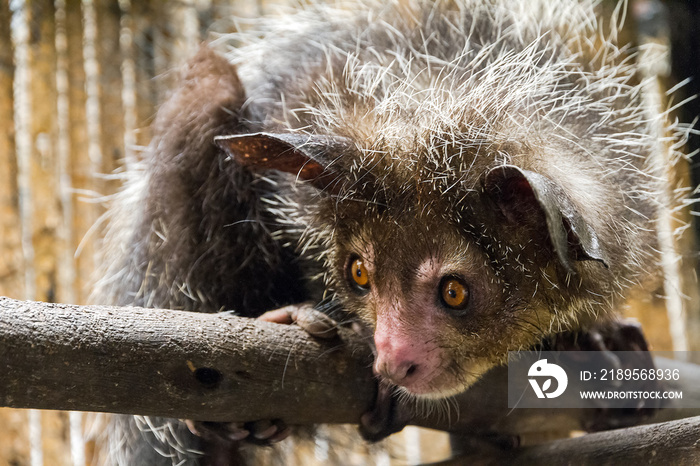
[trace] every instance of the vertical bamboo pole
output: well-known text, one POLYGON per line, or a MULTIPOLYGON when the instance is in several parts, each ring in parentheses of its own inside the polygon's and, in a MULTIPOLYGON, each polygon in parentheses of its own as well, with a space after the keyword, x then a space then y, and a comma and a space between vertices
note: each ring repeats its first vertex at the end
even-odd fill
POLYGON ((57 156, 56 152, 57 142, 56 108, 57 97, 56 82, 55 13, 53 2, 49 0, 32 0, 27 2, 29 17, 28 68, 30 73, 28 87, 28 121, 29 145, 27 153, 20 154, 20 159, 26 158, 25 165, 28 170, 28 176, 23 180, 31 184, 31 195, 28 200, 31 204, 31 215, 23 226, 31 233, 31 244, 33 248, 33 263, 35 271, 34 293, 28 298, 51 302, 55 301, 57 284, 56 236, 61 220, 60 202, 57 193, 57 156))
POLYGON ((66 87, 60 90, 62 107, 59 117, 59 124, 67 123, 60 128, 61 137, 64 142, 60 145, 62 165, 60 184, 63 200, 67 247, 64 261, 73 263, 71 274, 65 274, 65 287, 71 287, 70 295, 66 293, 66 301, 70 296, 72 302, 85 303, 86 287, 94 267, 93 253, 90 241, 82 254, 77 255, 78 247, 97 218, 95 203, 90 201, 94 196, 95 180, 88 154, 88 143, 85 128, 87 123, 86 112, 86 85, 83 50, 83 30, 82 9, 80 0, 57 0, 57 4, 61 4, 63 11, 61 20, 63 39, 65 43, 61 50, 59 75, 66 87))
POLYGON ((71 303, 77 303, 76 282, 76 270, 74 258, 74 241, 75 233, 73 225, 73 219, 75 208, 73 200, 73 188, 71 172, 72 165, 71 156, 72 147, 70 130, 72 123, 70 119, 71 113, 69 67, 69 56, 66 20, 67 16, 65 0, 55 0, 56 14, 56 32, 55 36, 56 56, 56 111, 55 116, 57 132, 55 181, 57 185, 56 192, 62 214, 60 223, 57 230, 57 247, 54 251, 60 264, 57 273, 57 288, 56 297, 58 302, 71 303))
MULTIPOLYGON (((33 213, 31 183, 31 167, 32 139, 30 126, 31 120, 30 79, 32 78, 30 61, 30 5, 22 4, 16 11, 14 15, 11 29, 15 46, 15 56, 16 70, 14 78, 15 83, 14 96, 18 182, 17 187, 20 217, 18 223, 21 229, 22 263, 24 274, 24 298, 34 297, 36 293, 34 262, 34 251, 32 225, 32 217, 33 213)), ((30 411, 25 421, 28 436, 29 462, 33 466, 43 461, 41 457, 40 434, 40 422, 36 420, 36 414, 30 411)))
POLYGON ((134 65, 134 108, 136 116, 135 126, 135 141, 138 146, 147 146, 151 137, 148 127, 154 116, 158 101, 158 92, 154 78, 157 76, 157 69, 155 45, 158 27, 163 18, 164 10, 166 6, 155 0, 146 0, 137 2, 132 2, 130 11, 131 21, 131 31, 133 35, 133 43, 131 51, 134 65))
POLYGON ((11 15, 8 2, 4 0, 0 2, 0 252, 0 293, 4 295, 19 298, 23 296, 23 274, 22 265, 21 234, 19 226, 19 209, 17 193, 17 163, 15 149, 15 138, 13 82, 15 70, 14 61, 14 49, 11 36, 11 15))
MULTIPOLYGON (((63 232, 63 194, 59 188, 60 168, 60 142, 57 118, 59 95, 57 88, 58 59, 56 37, 56 11, 52 0, 33 0, 25 3, 27 32, 25 44, 25 70, 21 104, 17 107, 22 115, 23 122, 18 132, 18 157, 20 201, 22 206, 23 249, 27 271, 31 268, 33 272, 26 274, 25 290, 27 298, 53 302, 62 293, 60 277, 67 269, 69 278, 72 260, 59 269, 59 257, 65 257, 66 245, 63 232)), ((67 413, 30 411, 29 421, 31 464, 37 466, 44 464, 67 464, 67 451, 62 434, 68 422, 67 413)))
MULTIPOLYGON (((25 296, 20 224, 15 137, 14 102, 15 50, 11 29, 12 16, 8 0, 0 0, 0 294, 17 298, 25 296)), ((0 412, 0 464, 24 466, 29 464, 29 449, 26 425, 27 416, 25 411, 2 408, 0 412)))
MULTIPOLYGON (((64 272, 59 275, 62 293, 61 302, 84 303, 87 285, 94 267, 94 249, 89 239, 82 243, 85 236, 97 219, 97 205, 84 199, 94 196, 95 186, 93 168, 90 162, 86 130, 86 85, 83 50, 83 14, 80 0, 56 0, 57 12, 57 39, 58 65, 57 83, 59 93, 58 110, 59 132, 59 187, 63 212, 62 238, 66 244, 62 261, 66 266, 64 272), (79 244, 83 244, 82 254, 77 255, 79 244)), ((63 452, 70 453, 71 465, 85 466, 85 447, 81 413, 68 413, 69 438, 63 437, 63 452)), ((55 427, 65 428, 65 422, 55 427)))
MULTIPOLYGON (((199 21, 197 6, 194 0, 184 1, 168 9, 167 12, 168 18, 164 25, 167 30, 166 40, 161 49, 164 52, 166 65, 170 70, 177 69, 187 61, 187 59, 195 54, 201 41, 199 21)), ((167 89, 172 89, 170 82, 164 84, 167 89)))
POLYGON ((656 134, 655 161, 662 171, 665 185, 662 201, 664 205, 658 222, 661 263, 664 273, 664 294, 673 351, 690 351, 700 349, 700 344, 694 336, 700 326, 700 291, 696 274, 698 265, 697 247, 692 229, 692 219, 689 204, 684 198, 691 193, 688 160, 683 156, 686 140, 677 140, 672 132, 677 128, 668 128, 675 117, 674 101, 668 102, 664 82, 668 77, 670 68, 668 36, 644 37, 645 47, 642 51, 639 61, 642 73, 645 78, 644 97, 652 124, 652 129, 656 134))
POLYGON ((112 194, 118 185, 110 176, 124 163, 125 153, 125 119, 123 97, 123 77, 124 57, 122 43, 122 23, 123 15, 120 3, 114 0, 94 0, 94 17, 96 29, 94 36, 95 61, 99 72, 98 91, 97 99, 99 110, 99 129, 98 133, 100 152, 92 155, 92 167, 99 173, 107 176, 103 177, 97 188, 100 195, 112 194))

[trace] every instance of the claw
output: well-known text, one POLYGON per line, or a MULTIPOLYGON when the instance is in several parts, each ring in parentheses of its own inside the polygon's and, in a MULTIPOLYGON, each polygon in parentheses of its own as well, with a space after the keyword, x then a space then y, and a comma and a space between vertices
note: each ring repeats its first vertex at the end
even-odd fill
POLYGON ((223 442, 234 441, 239 441, 248 437, 250 433, 242 424, 236 423, 228 423, 208 422, 196 421, 187 419, 184 423, 192 434, 207 440, 223 442))
POLYGON ((281 441, 285 439, 290 436, 292 431, 291 428, 285 426, 283 429, 279 430, 279 427, 277 433, 269 438, 268 441, 272 443, 276 443, 281 441))
POLYGON ((277 431, 277 426, 267 419, 262 421, 257 421, 252 425, 255 426, 251 429, 255 438, 259 440, 266 440, 273 436, 277 431))
POLYGON ((248 442, 259 444, 269 444, 278 442, 288 437, 292 431, 282 420, 263 420, 246 423, 229 423, 207 422, 188 420, 183 421, 191 433, 208 441, 218 443, 223 443, 238 442, 247 439, 248 442))
POLYGON ((303 329, 312 336, 323 339, 331 339, 337 336, 337 330, 338 326, 336 322, 326 315, 310 307, 303 308, 299 308, 295 316, 296 323, 303 329))
POLYGON ((296 324, 312 336, 323 339, 331 339, 337 337, 337 323, 325 314, 315 309, 310 304, 303 304, 301 305, 292 305, 266 312, 257 319, 260 320, 287 325, 296 324))
POLYGON ((256 444, 269 445, 283 440, 289 436, 292 430, 281 420, 278 419, 274 420, 263 420, 247 423, 244 425, 252 434, 248 441, 256 444))
POLYGON ((246 438, 250 435, 250 431, 244 428, 243 424, 237 423, 227 423, 228 438, 234 441, 238 441, 242 440, 246 438))
POLYGON ((294 320, 292 316, 292 312, 297 306, 290 305, 285 307, 269 311, 266 312, 257 318, 257 320, 287 325, 290 325, 294 323, 294 320))
POLYGON ((196 429, 195 421, 187 419, 183 420, 186 426, 191 433, 196 436, 201 436, 201 434, 197 428, 196 429))

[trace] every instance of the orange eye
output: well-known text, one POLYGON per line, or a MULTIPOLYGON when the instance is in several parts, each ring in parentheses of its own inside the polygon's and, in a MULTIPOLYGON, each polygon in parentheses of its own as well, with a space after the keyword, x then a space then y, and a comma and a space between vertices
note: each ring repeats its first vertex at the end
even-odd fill
POLYGON ((369 289, 369 275, 367 270, 362 259, 358 257, 354 257, 350 262, 348 272, 350 276, 352 283, 363 290, 369 289))
POLYGON ((469 302, 469 290, 467 285, 460 279, 453 277, 446 277, 441 281, 440 288, 440 297, 443 304, 449 308, 455 310, 464 310, 467 306, 469 302))

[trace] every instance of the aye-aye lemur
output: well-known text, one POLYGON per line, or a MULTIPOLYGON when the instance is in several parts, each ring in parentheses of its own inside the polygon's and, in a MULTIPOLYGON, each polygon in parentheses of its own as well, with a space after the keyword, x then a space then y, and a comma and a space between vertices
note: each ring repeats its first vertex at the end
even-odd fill
MULTIPOLYGON (((666 201, 662 172, 655 157, 654 119, 644 106, 636 63, 614 43, 615 25, 599 27, 592 0, 411 0, 386 2, 367 0, 333 5, 310 4, 293 14, 255 20, 251 27, 204 48, 186 66, 179 86, 157 114, 152 142, 139 166, 126 173, 126 186, 112 212, 109 258, 100 293, 102 300, 118 304, 212 312, 224 310, 251 317, 288 304, 324 301, 372 331, 376 356, 373 369, 383 381, 414 397, 441 398, 463 392, 489 369, 504 362, 508 351, 529 348, 551 333, 584 328, 611 315, 629 293, 657 271, 657 218, 666 201), (226 39, 236 46, 216 53, 226 39)), ((205 448, 179 422, 158 430, 161 420, 121 420, 122 461, 140 457, 141 464, 180 464, 200 457, 191 451, 205 448)))

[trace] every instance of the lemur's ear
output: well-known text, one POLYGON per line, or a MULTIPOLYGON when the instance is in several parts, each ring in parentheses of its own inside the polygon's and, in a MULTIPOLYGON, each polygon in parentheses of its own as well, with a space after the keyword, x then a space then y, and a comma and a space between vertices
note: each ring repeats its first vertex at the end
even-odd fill
POLYGON ((352 147, 350 140, 341 137, 315 136, 295 134, 275 134, 262 132, 257 133, 221 136, 215 138, 215 143, 240 164, 254 170, 273 169, 296 175, 299 179, 307 181, 317 188, 332 193, 338 192, 340 180, 338 174, 333 167, 333 162, 344 152, 352 147))
POLYGON ((546 221, 547 232, 553 248, 561 262, 568 271, 573 272, 572 261, 597 261, 608 267, 607 255, 596 233, 579 211, 562 187, 547 177, 512 165, 504 165, 492 169, 482 177, 482 186, 486 194, 494 201, 508 221, 512 223, 527 223, 533 216, 527 214, 536 210, 542 213, 546 221))

